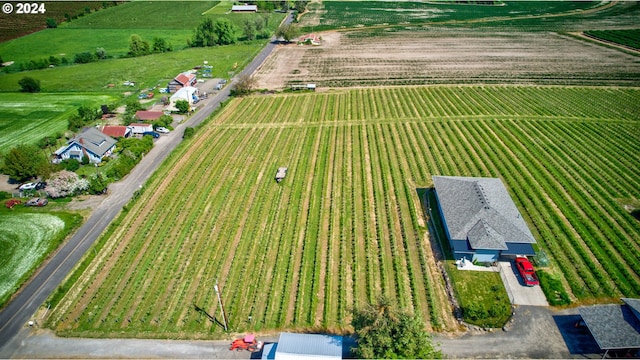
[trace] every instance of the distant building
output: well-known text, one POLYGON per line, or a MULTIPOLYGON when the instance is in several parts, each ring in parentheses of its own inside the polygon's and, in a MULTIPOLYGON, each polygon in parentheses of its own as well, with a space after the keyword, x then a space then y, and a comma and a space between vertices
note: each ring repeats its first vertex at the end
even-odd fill
POLYGON ((496 262, 501 255, 536 255, 532 245, 537 242, 500 179, 495 178, 462 177, 444 176, 433 176, 434 187, 436 192, 437 204, 450 245, 456 259, 466 258, 466 260, 482 262, 496 262))
POLYGON ((278 360, 295 359, 342 359, 343 351, 343 340, 342 336, 318 334, 310 334, 288 333, 284 332, 280 334, 279 341, 276 343, 265 344, 262 353, 262 359, 274 359, 278 360))
POLYGON ((257 5, 249 5, 246 4, 242 5, 232 5, 232 12, 258 12, 257 5))
POLYGON ((173 93, 184 87, 194 87, 197 83, 197 79, 195 74, 188 72, 184 72, 175 77, 172 81, 169 82, 168 87, 169 92, 173 93))
POLYGON ((91 127, 84 130, 84 131, 68 141, 66 146, 60 148, 53 153, 55 157, 54 162, 58 162, 69 159, 74 159, 81 161, 83 157, 87 157, 90 163, 100 163, 105 156, 110 156, 115 148, 116 140, 103 133, 95 127, 91 127))
POLYGON ((140 110, 135 112, 135 118, 139 120, 140 121, 153 121, 158 120, 162 115, 163 117, 164 113, 160 111, 150 111, 140 110))
POLYGON ((300 45, 312 45, 316 46, 321 45, 322 41, 321 37, 315 34, 307 34, 305 35, 304 35, 299 38, 297 43, 300 45))

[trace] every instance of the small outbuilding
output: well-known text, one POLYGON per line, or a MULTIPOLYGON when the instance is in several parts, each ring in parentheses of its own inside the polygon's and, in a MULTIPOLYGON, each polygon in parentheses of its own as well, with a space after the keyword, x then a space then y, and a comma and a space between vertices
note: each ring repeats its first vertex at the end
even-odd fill
POLYGON ((153 121, 157 120, 164 115, 164 113, 160 111, 152 111, 140 110, 135 112, 135 118, 141 121, 153 121))
POLYGON ((232 12, 257 12, 258 10, 257 5, 254 5, 244 4, 242 5, 232 5, 232 12))
POLYGON ((286 176, 287 170, 288 170, 287 167, 279 167, 276 174, 275 179, 278 183, 282 181, 286 176))
POLYGON ((294 359, 342 359, 343 349, 343 340, 342 336, 338 336, 321 334, 310 334, 288 333, 284 332, 280 334, 279 341, 276 343, 265 344, 263 348, 262 359, 275 359, 279 360, 294 359))
POLYGON ((579 308, 579 312, 582 319, 593 336, 601 350, 605 352, 603 358, 608 356, 610 352, 615 352, 618 357, 636 357, 640 356, 640 299, 630 298, 622 298, 623 304, 607 304, 603 305, 587 306, 579 308))

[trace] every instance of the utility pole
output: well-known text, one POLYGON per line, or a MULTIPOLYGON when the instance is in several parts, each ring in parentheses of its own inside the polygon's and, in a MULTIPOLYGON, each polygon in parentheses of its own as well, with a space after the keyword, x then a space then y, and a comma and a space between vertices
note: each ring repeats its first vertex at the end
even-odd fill
POLYGON ((228 331, 227 322, 224 310, 221 299, 220 294, 219 288, 216 279, 216 284, 214 285, 214 289, 217 295, 217 297, 222 315, 224 326, 225 331, 228 331))

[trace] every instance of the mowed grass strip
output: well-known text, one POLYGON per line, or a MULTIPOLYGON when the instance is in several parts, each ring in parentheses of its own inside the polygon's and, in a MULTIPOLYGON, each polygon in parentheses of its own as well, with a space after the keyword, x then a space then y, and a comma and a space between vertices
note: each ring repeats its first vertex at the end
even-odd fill
POLYGON ((551 271, 557 274, 575 302, 640 295, 639 263, 626 253, 640 248, 640 224, 615 201, 620 197, 639 198, 637 145, 640 141, 638 89, 553 87, 464 86, 397 89, 359 89, 318 94, 255 96, 232 100, 195 138, 184 143, 150 181, 148 188, 104 247, 114 256, 99 256, 50 316, 49 325, 60 334, 78 336, 209 338, 223 336, 222 330, 202 313, 216 314, 217 300, 211 286, 218 279, 232 332, 288 329, 317 329, 348 330, 348 309, 385 294, 394 302, 419 314, 436 328, 451 327, 441 277, 433 261, 416 189, 431 186, 431 175, 493 176, 502 178, 541 246, 552 257, 551 271), (286 179, 278 184, 273 179, 278 166, 290 167, 286 179), (303 114, 297 107, 308 106, 303 114), (327 115, 332 106, 336 115, 327 115))

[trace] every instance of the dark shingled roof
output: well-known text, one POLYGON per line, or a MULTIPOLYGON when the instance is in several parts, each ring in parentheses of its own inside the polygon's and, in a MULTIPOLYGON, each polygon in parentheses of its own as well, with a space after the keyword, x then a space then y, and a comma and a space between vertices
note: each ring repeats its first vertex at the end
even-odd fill
POLYGON ((624 305, 611 304, 582 307, 579 309, 579 313, 601 349, 605 350, 612 349, 623 349, 640 348, 640 299, 635 299, 623 298, 624 305))
POLYGON ((507 250, 509 247, 508 243, 532 244, 536 241, 500 179, 495 178, 462 177, 444 176, 432 176, 439 203, 446 221, 446 225, 452 240, 468 240, 472 249, 501 250, 507 250))
POLYGON ((116 142, 116 140, 104 134, 96 128, 91 127, 86 129, 78 135, 73 139, 69 141, 69 145, 73 142, 80 144, 86 149, 99 156, 104 156, 107 152, 116 142))

